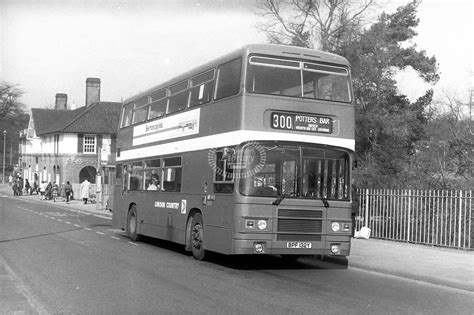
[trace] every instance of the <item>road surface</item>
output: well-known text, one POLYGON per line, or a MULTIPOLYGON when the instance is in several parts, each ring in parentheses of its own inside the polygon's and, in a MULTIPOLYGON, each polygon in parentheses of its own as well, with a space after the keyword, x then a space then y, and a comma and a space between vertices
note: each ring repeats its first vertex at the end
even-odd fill
POLYGON ((45 314, 121 314, 194 313, 217 314, 286 314, 291 313, 314 314, 379 314, 383 313, 470 314, 474 308, 474 293, 402 278, 369 272, 351 267, 344 267, 308 258, 289 264, 276 256, 231 256, 215 255, 210 262, 198 262, 185 253, 182 246, 151 239, 138 243, 130 241, 123 232, 114 228, 108 219, 61 208, 49 201, 34 203, 0 196, 0 278, 2 290, 0 294, 0 312, 19 312, 45 314))

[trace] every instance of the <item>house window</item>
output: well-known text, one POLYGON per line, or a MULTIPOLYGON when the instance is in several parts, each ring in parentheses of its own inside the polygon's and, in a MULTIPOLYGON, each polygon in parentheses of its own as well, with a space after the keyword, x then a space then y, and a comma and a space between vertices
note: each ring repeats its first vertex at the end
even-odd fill
POLYGON ((54 153, 57 154, 59 153, 59 135, 54 135, 54 153))
POLYGON ((96 137, 91 135, 85 135, 84 137, 83 148, 83 152, 86 153, 95 153, 96 151, 95 147, 96 145, 96 137))

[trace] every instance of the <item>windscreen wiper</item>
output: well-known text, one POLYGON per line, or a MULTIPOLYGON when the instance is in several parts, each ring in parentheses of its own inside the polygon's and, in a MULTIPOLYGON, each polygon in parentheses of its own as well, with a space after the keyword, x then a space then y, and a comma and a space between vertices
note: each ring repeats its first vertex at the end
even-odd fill
POLYGON ((271 204, 276 205, 278 205, 285 199, 286 195, 281 195, 271 204))
POLYGON ((324 206, 326 209, 329 208, 330 205, 329 204, 326 198, 325 197, 321 197, 321 201, 322 201, 324 206))

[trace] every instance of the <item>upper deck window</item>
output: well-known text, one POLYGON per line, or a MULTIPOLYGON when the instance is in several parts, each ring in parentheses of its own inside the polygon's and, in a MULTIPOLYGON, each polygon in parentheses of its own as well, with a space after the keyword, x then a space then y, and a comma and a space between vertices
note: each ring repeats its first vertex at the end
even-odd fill
POLYGON ((294 60, 274 58, 258 56, 250 56, 247 72, 246 81, 246 88, 248 92, 255 93, 279 95, 309 98, 341 102, 350 102, 351 100, 349 77, 349 73, 348 69, 344 67, 315 63, 310 63, 294 60))
POLYGON ((139 107, 138 108, 138 104, 134 105, 136 106, 135 111, 133 117, 133 124, 135 124, 143 122, 147 119, 149 106, 147 105, 139 107))
POLYGON ((347 69, 340 67, 316 64, 308 63, 304 63, 303 74, 303 93, 304 97, 341 102, 350 102, 350 95, 349 74, 347 69))
POLYGON ((212 99, 213 89, 214 70, 211 70, 197 76, 191 78, 191 82, 190 107, 191 107, 207 103, 212 99))
POLYGON ((122 112, 122 120, 121 125, 122 129, 124 127, 130 126, 130 125, 132 121, 132 117, 134 104, 133 103, 129 103, 129 104, 124 105, 122 112))
POLYGON ((168 112, 168 113, 172 113, 183 110, 185 109, 187 105, 188 95, 187 91, 188 85, 188 80, 185 80, 171 86, 169 89, 171 96, 169 97, 168 112))
POLYGON ((150 107, 148 119, 152 119, 157 117, 161 117, 165 115, 167 105, 167 101, 166 97, 167 95, 167 91, 168 90, 165 89, 152 93, 151 98, 152 102, 150 105, 150 107))
POLYGON ((240 58, 232 61, 219 66, 218 70, 215 100, 219 99, 234 95, 238 93, 240 89, 241 67, 242 62, 240 58))

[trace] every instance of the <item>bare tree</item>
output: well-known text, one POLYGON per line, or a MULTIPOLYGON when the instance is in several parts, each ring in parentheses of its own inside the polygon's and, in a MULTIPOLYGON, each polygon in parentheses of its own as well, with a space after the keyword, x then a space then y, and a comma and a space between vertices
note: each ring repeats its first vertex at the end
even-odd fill
POLYGON ((24 110, 25 106, 19 102, 19 98, 23 95, 24 92, 16 86, 12 84, 4 82, 0 82, 0 118, 13 118, 18 117, 23 114, 24 114, 24 110))
POLYGON ((332 52, 336 50, 342 41, 346 41, 354 36, 354 32, 359 33, 360 28, 365 24, 365 20, 370 10, 369 9, 375 5, 375 0, 365 0, 361 1, 349 0, 259 0, 257 3, 257 14, 263 17, 263 22, 258 25, 259 29, 267 34, 268 38, 271 43, 282 44, 289 44, 304 47, 314 48, 332 52))

